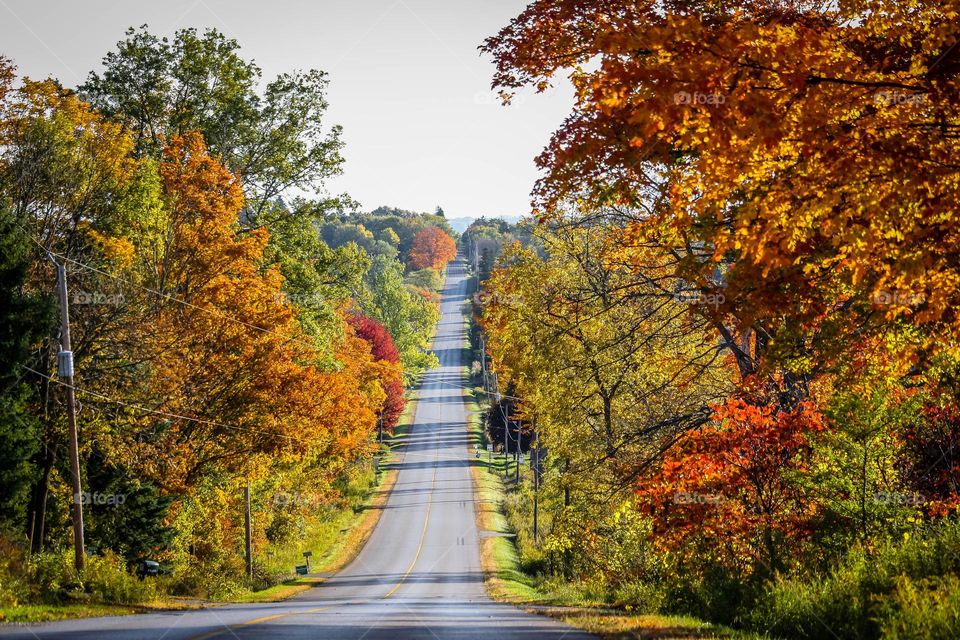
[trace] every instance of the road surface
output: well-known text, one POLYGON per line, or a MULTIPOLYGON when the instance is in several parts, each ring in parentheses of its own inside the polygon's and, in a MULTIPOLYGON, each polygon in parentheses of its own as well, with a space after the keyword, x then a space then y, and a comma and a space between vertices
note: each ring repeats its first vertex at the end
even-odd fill
POLYGON ((467 447, 466 412, 462 395, 464 380, 461 358, 464 335, 461 305, 467 292, 462 260, 450 264, 442 300, 442 315, 433 346, 441 365, 425 375, 408 444, 400 462, 397 482, 384 507, 379 523, 356 560, 322 585, 280 603, 229 605, 199 610, 85 619, 26 626, 0 626, 0 638, 192 640, 269 638, 383 640, 406 639, 586 640, 591 637, 550 619, 523 612, 511 606, 493 602, 485 594, 480 566, 479 535, 475 522, 473 489, 469 466, 473 458, 467 447))

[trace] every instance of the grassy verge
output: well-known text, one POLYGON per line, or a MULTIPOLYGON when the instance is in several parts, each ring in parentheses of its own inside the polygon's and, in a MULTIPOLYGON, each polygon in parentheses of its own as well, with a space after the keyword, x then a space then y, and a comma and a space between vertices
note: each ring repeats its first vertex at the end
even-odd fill
MULTIPOLYGON (((754 638, 692 617, 644 614, 606 607, 599 603, 587 603, 568 593, 550 593, 539 589, 537 580, 522 570, 512 528, 503 508, 510 481, 504 472, 516 470, 515 466, 506 467, 503 457, 487 453, 482 406, 486 402, 483 391, 468 384, 464 393, 468 416, 468 445, 471 451, 478 446, 482 453, 471 468, 475 492, 475 509, 480 538, 481 563, 487 591, 494 599, 514 604, 530 612, 549 616, 603 638, 622 640, 630 638, 654 639, 727 638, 754 638)), ((469 346, 465 345, 463 380, 469 381, 472 358, 469 346)), ((465 311, 465 323, 469 323, 470 314, 465 311)))
POLYGON ((91 603, 49 604, 25 604, 0 609, 0 623, 28 623, 45 622, 66 619, 127 615, 152 612, 203 608, 205 603, 179 598, 165 598, 153 602, 131 605, 91 603))
POLYGON ((125 615, 143 612, 143 607, 97 604, 84 604, 50 605, 38 604, 40 605, 21 605, 0 609, 0 622, 9 623, 30 623, 51 621, 65 619, 125 615))

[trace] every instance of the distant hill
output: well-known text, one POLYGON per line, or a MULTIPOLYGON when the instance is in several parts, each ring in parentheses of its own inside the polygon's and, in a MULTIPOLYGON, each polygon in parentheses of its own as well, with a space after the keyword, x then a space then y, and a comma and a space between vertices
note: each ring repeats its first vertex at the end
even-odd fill
MULTIPOLYGON (((456 218, 447 218, 448 222, 455 231, 462 233, 469 227, 471 223, 480 218, 478 217, 458 217, 456 218)), ((490 218, 497 218, 502 219, 514 224, 518 222, 523 217, 518 215, 501 215, 499 216, 484 216, 490 218)))

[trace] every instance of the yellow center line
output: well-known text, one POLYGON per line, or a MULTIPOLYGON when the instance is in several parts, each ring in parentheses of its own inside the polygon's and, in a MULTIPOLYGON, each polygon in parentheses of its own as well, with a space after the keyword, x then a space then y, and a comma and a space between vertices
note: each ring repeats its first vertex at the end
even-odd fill
POLYGON ((413 560, 396 585, 382 597, 385 599, 393 595, 402 585, 415 566, 421 554, 427 533, 436 479, 438 468, 439 467, 435 465, 431 483, 431 489, 428 501, 423 528, 419 544, 413 560))
POLYGON ((285 613, 266 616, 231 625, 226 625, 222 628, 196 636, 191 637, 189 640, 208 640, 226 633, 231 632, 235 629, 247 626, 258 624, 276 619, 298 615, 303 615, 321 612, 331 609, 339 605, 332 605, 323 607, 311 609, 303 611, 296 611, 285 613))

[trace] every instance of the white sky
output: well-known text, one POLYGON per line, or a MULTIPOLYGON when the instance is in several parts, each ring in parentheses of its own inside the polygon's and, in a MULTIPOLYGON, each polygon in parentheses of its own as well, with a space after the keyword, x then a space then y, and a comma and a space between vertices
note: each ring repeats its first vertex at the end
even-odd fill
POLYGON ((263 0, 259 2, 231 0, 0 0, 0 53, 14 60, 19 73, 33 77, 55 76, 68 86, 77 86, 91 69, 99 70, 102 55, 113 49, 127 27, 147 23, 154 34, 169 35, 182 27, 214 27, 240 42, 242 56, 255 59, 268 81, 278 73, 296 68, 319 68, 331 74, 328 121, 344 126, 345 174, 327 186, 332 193, 348 192, 368 210, 382 204, 413 210, 431 210, 439 203, 450 217, 523 214, 529 211, 529 193, 538 174, 533 161, 570 108, 573 93, 567 85, 542 95, 522 94, 516 104, 504 108, 488 89, 494 66, 488 57, 481 57, 476 47, 524 8, 524 0, 263 0))

